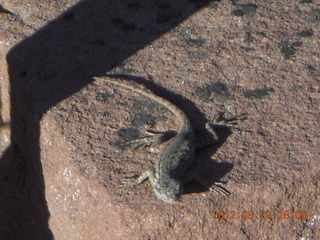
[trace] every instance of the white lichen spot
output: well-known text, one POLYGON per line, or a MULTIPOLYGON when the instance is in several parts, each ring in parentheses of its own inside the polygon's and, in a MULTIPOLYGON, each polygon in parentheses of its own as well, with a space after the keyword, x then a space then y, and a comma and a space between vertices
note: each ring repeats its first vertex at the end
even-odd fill
POLYGON ((65 168, 63 172, 64 180, 65 178, 66 182, 71 184, 71 177, 72 173, 70 169, 66 168, 65 168))
POLYGON ((45 137, 44 140, 45 144, 49 145, 51 148, 52 144, 51 140, 45 137))
POLYGON ((1 46, 2 45, 9 46, 10 45, 9 42, 3 43, 5 42, 0 41, 1 46))
POLYGON ((80 189, 78 189, 73 193, 72 197, 72 201, 73 199, 74 201, 80 198, 81 193, 80 189))
POLYGON ((314 216, 310 218, 305 221, 304 220, 304 225, 310 228, 313 228, 315 224, 316 221, 320 221, 320 215, 314 215, 314 216))
POLYGON ((78 178, 76 178, 75 181, 74 185, 77 186, 78 186, 78 184, 82 181, 78 178))
POLYGON ((4 141, 2 142, 6 144, 9 143, 9 138, 5 135, 4 135, 0 138, 3 138, 0 140, 4 141))

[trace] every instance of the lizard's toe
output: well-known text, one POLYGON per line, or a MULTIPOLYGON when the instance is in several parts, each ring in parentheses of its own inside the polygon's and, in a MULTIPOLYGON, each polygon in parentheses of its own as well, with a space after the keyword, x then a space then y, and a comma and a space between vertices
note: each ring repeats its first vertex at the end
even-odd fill
POLYGON ((133 187, 137 185, 138 185, 137 179, 139 178, 136 176, 132 177, 128 177, 121 180, 121 186, 124 187, 133 187))
POLYGON ((218 193, 225 195, 229 195, 231 193, 225 189, 221 186, 221 182, 216 182, 211 186, 209 187, 209 191, 215 192, 218 193))

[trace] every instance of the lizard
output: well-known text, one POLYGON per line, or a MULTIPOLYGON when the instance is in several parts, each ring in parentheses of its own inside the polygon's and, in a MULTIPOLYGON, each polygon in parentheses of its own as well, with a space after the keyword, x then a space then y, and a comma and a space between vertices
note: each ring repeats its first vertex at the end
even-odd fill
MULTIPOLYGON (((134 86, 126 81, 121 81, 113 79, 109 76, 99 77, 94 77, 94 80, 107 82, 112 84, 145 96, 164 106, 176 116, 180 123, 176 133, 166 137, 166 132, 162 133, 158 133, 148 132, 151 136, 132 141, 140 146, 143 145, 148 146, 158 144, 162 144, 155 162, 154 166, 149 168, 136 178, 124 181, 126 185, 133 186, 137 185, 148 179, 149 179, 157 198, 167 203, 174 203, 178 201, 184 190, 183 186, 186 182, 190 181, 192 177, 186 176, 188 170, 195 160, 195 154, 196 146, 194 142, 195 138, 195 132, 189 119, 185 112, 169 101, 155 94, 145 87, 144 89, 134 86)), ((206 186, 212 191, 217 191, 227 195, 229 192, 219 186, 217 182, 210 187, 206 186)), ((208 122, 205 127, 213 134, 215 141, 218 137, 208 122)))

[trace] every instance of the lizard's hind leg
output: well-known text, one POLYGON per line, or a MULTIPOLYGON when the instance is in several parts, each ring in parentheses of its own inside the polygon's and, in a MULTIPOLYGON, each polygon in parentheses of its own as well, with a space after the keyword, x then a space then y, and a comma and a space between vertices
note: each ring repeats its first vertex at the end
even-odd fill
POLYGON ((188 172, 183 176, 183 182, 184 184, 194 180, 200 184, 203 187, 212 192, 215 192, 224 195, 229 195, 230 193, 228 190, 223 187, 223 183, 224 184, 227 182, 225 181, 216 181, 212 182, 208 180, 208 179, 197 172, 193 172, 194 170, 194 168, 190 168, 188 172))
POLYGON ((162 143, 166 142, 177 134, 176 131, 171 130, 165 131, 164 132, 148 130, 146 133, 146 136, 145 136, 141 138, 132 140, 126 143, 130 146, 135 150, 141 147, 145 147, 150 148, 153 153, 153 148, 159 148, 162 143))

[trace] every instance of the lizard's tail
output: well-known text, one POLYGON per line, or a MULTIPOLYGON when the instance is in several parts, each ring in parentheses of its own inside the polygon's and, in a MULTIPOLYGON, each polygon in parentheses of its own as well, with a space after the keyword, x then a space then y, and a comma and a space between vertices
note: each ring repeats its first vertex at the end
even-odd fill
POLYGON ((161 97, 156 95, 144 86, 143 85, 144 89, 134 86, 127 82, 115 80, 111 78, 105 77, 101 76, 103 77, 94 77, 95 80, 104 81, 115 85, 120 86, 126 89, 128 89, 145 96, 159 103, 169 109, 180 121, 181 122, 179 131, 180 130, 189 130, 191 127, 190 121, 184 112, 172 103, 169 101, 161 97))

